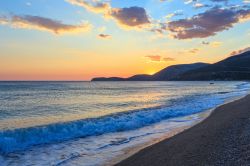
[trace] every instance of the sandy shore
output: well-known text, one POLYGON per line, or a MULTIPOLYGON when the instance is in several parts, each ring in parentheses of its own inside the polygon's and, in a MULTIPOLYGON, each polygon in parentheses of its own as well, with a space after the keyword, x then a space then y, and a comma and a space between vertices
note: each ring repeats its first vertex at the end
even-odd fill
POLYGON ((209 165, 250 165, 250 94, 244 98, 221 106, 214 110, 214 112, 207 119, 195 126, 175 136, 148 147, 140 151, 134 155, 116 165, 123 166, 189 166, 200 165, 198 166, 209 165))

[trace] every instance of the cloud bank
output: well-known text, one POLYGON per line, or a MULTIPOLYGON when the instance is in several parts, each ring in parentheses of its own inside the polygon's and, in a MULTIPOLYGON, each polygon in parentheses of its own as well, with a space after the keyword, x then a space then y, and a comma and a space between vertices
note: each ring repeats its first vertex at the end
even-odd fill
POLYGON ((118 23, 119 25, 129 27, 134 27, 141 28, 145 25, 149 24, 150 22, 148 17, 144 8, 138 7, 130 7, 128 8, 114 8, 109 12, 109 16, 110 16, 115 19, 118 23))
POLYGON ((202 13, 194 16, 190 18, 177 20, 178 21, 172 21, 168 23, 168 25, 167 29, 171 32, 173 33, 173 37, 179 39, 203 38, 216 35, 218 32, 226 30, 233 27, 234 25, 235 24, 243 20, 249 20, 250 18, 250 9, 228 9, 218 8, 216 7, 202 13))
POLYGON ((112 8, 108 2, 105 2, 97 0, 65 0, 68 2, 74 5, 80 6, 91 12, 101 14, 106 18, 108 19, 112 19, 116 21, 120 27, 127 29, 136 29, 145 27, 145 25, 149 25, 150 21, 145 9, 141 7, 134 6, 126 8, 112 8))

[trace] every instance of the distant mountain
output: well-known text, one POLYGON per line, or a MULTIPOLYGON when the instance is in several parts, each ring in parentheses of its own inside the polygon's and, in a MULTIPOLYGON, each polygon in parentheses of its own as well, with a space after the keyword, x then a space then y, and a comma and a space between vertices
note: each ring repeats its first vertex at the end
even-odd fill
POLYGON ((247 51, 247 52, 239 54, 239 55, 232 56, 226 59, 221 61, 214 64, 208 65, 204 67, 186 72, 180 75, 175 79, 178 80, 250 80, 250 51, 247 51))
POLYGON ((167 67, 153 75, 148 75, 144 74, 140 75, 135 75, 131 77, 127 78, 112 77, 108 78, 103 77, 93 78, 92 81, 163 81, 172 80, 176 78, 178 78, 179 75, 191 70, 197 69, 209 65, 205 63, 195 63, 193 64, 185 64, 175 65, 167 67))
POLYGON ((94 78, 90 81, 125 81, 125 78, 115 77, 111 77, 107 78, 103 77, 96 77, 98 78, 94 78))
POLYGON ((167 67, 153 75, 152 76, 153 80, 162 81, 173 80, 177 78, 182 74, 191 70, 198 69, 202 67, 208 66, 210 64, 202 63, 195 63, 193 64, 185 64, 175 65, 167 67))
POLYGON ((250 51, 233 56, 226 59, 216 63, 212 64, 200 63, 188 64, 184 64, 169 66, 153 75, 148 75, 144 74, 140 75, 136 75, 128 78, 112 77, 108 78, 102 77, 92 79, 92 81, 161 81, 180 80, 184 81, 201 80, 250 80, 250 51))
POLYGON ((152 75, 142 74, 140 75, 135 75, 126 79, 128 81, 152 81, 153 80, 152 75))

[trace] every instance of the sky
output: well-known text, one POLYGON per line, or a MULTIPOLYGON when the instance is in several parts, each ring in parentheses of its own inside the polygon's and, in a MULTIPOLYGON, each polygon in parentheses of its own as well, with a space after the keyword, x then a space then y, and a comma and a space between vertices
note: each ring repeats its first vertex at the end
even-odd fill
POLYGON ((137 74, 152 74, 170 65, 200 62, 213 63, 246 50, 250 49, 250 0, 0 0, 0 80, 89 80, 94 77, 108 77, 112 76, 127 77, 137 74))

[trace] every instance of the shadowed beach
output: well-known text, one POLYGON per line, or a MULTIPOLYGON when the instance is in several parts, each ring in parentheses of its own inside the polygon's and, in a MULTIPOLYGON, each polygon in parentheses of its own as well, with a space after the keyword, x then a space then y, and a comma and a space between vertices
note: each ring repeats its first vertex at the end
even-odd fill
POLYGON ((169 166, 214 165, 249 165, 250 161, 250 95, 243 98, 216 108, 210 116, 202 122, 195 126, 173 137, 146 148, 140 151, 134 155, 116 165, 120 166, 169 166))

